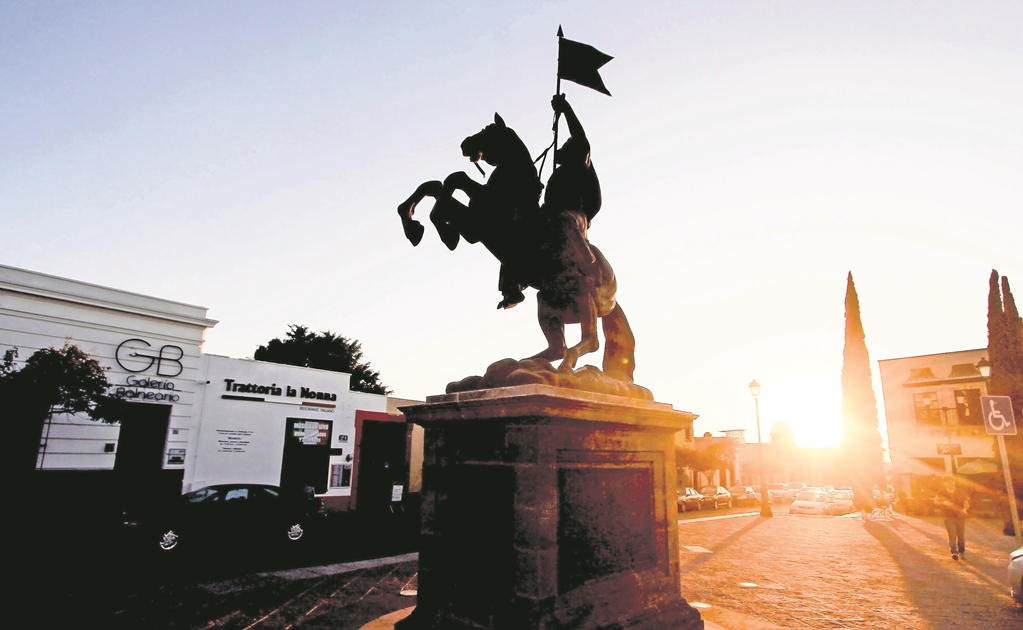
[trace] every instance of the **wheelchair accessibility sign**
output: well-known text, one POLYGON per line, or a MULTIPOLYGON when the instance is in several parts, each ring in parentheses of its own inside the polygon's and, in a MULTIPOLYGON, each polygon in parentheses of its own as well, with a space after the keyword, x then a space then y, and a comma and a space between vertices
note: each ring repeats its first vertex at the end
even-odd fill
POLYGON ((1010 397, 1006 396, 981 396, 981 404, 986 430, 989 435, 1016 435, 1017 433, 1010 397))

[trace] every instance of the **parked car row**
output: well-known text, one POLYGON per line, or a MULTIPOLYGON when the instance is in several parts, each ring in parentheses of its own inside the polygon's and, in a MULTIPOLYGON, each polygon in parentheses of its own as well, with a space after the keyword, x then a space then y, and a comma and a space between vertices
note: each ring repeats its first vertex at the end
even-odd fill
POLYGON ((679 512, 707 509, 731 508, 733 504, 733 496, 729 491, 720 486, 705 486, 699 493, 693 488, 689 487, 677 489, 677 504, 679 512))
POLYGON ((756 506, 760 504, 760 498, 759 494, 753 487, 747 486, 734 486, 728 489, 732 497, 733 504, 737 506, 756 506))
POLYGON ((845 489, 835 489, 827 490, 823 488, 810 487, 797 494, 790 508, 790 514, 809 514, 834 516, 847 514, 853 511, 853 494, 851 490, 845 489))
MULTIPOLYGON (((768 494, 773 503, 792 503, 791 513, 805 514, 842 515, 853 511, 853 494, 851 489, 847 488, 836 489, 832 486, 816 487, 797 482, 791 483, 773 483, 768 485, 768 494)), ((758 490, 750 486, 737 485, 727 489, 720 486, 705 486, 698 493, 693 487, 678 488, 677 497, 678 512, 684 512, 694 510, 728 508, 735 506, 759 506, 761 501, 758 490)))

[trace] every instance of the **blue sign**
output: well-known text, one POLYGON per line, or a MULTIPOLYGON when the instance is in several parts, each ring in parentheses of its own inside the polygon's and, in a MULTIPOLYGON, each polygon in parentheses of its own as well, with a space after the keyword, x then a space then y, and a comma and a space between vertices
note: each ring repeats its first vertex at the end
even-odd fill
POLYGON ((1010 396, 981 396, 981 404, 986 430, 989 435, 1016 435, 1017 431, 1010 396))

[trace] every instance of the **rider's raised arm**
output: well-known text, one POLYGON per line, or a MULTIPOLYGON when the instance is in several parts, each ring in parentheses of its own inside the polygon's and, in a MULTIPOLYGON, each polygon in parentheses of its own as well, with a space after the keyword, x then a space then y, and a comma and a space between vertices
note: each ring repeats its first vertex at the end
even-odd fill
POLYGON ((558 94, 552 98, 552 107, 554 111, 563 114, 565 117, 571 136, 580 140, 585 140, 586 138, 584 130, 572 108, 568 103, 564 94, 558 94))

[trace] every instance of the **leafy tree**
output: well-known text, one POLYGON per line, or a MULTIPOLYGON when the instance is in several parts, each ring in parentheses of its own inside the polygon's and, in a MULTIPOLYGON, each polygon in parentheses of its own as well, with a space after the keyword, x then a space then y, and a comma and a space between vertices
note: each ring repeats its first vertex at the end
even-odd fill
MULTIPOLYGON (((991 364, 991 372, 988 384, 988 394, 993 395, 1010 396, 1018 427, 1023 419, 1023 322, 1020 318, 1007 278, 1003 276, 1000 280, 996 270, 992 270, 989 282, 988 315, 988 359, 991 364)), ((1017 436, 1005 436, 1005 443, 1016 495, 1023 498, 1023 434, 1017 432, 1017 436)))
POLYGON ((845 300, 845 342, 843 354, 842 391, 844 436, 841 448, 843 463, 843 475, 854 491, 860 509, 871 507, 865 503, 871 499, 873 486, 886 487, 883 465, 882 441, 878 426, 878 415, 876 399, 873 391, 870 364, 861 318, 857 292, 850 272, 847 278, 847 290, 845 300))
POLYGON ((15 474, 25 474, 34 470, 43 426, 50 415, 62 413, 71 414, 85 413, 93 420, 114 423, 122 420, 127 403, 106 393, 110 385, 106 378, 105 368, 76 346, 67 342, 62 349, 44 348, 33 353, 19 371, 15 369, 14 360, 17 355, 17 349, 7 350, 0 368, 0 403, 13 420, 6 427, 14 447, 10 463, 15 474))
POLYGON ((676 447, 676 465, 677 469, 688 468, 705 475, 708 479, 712 479, 714 471, 733 468, 736 446, 732 440, 722 440, 718 439, 703 448, 676 447))
POLYGON ((364 361, 360 342, 346 338, 331 332, 313 333, 304 325, 289 325, 289 329, 284 339, 274 338, 265 345, 260 345, 254 353, 254 359, 283 364, 347 373, 351 374, 350 388, 355 391, 387 395, 393 392, 381 382, 379 372, 372 369, 369 363, 364 361))

